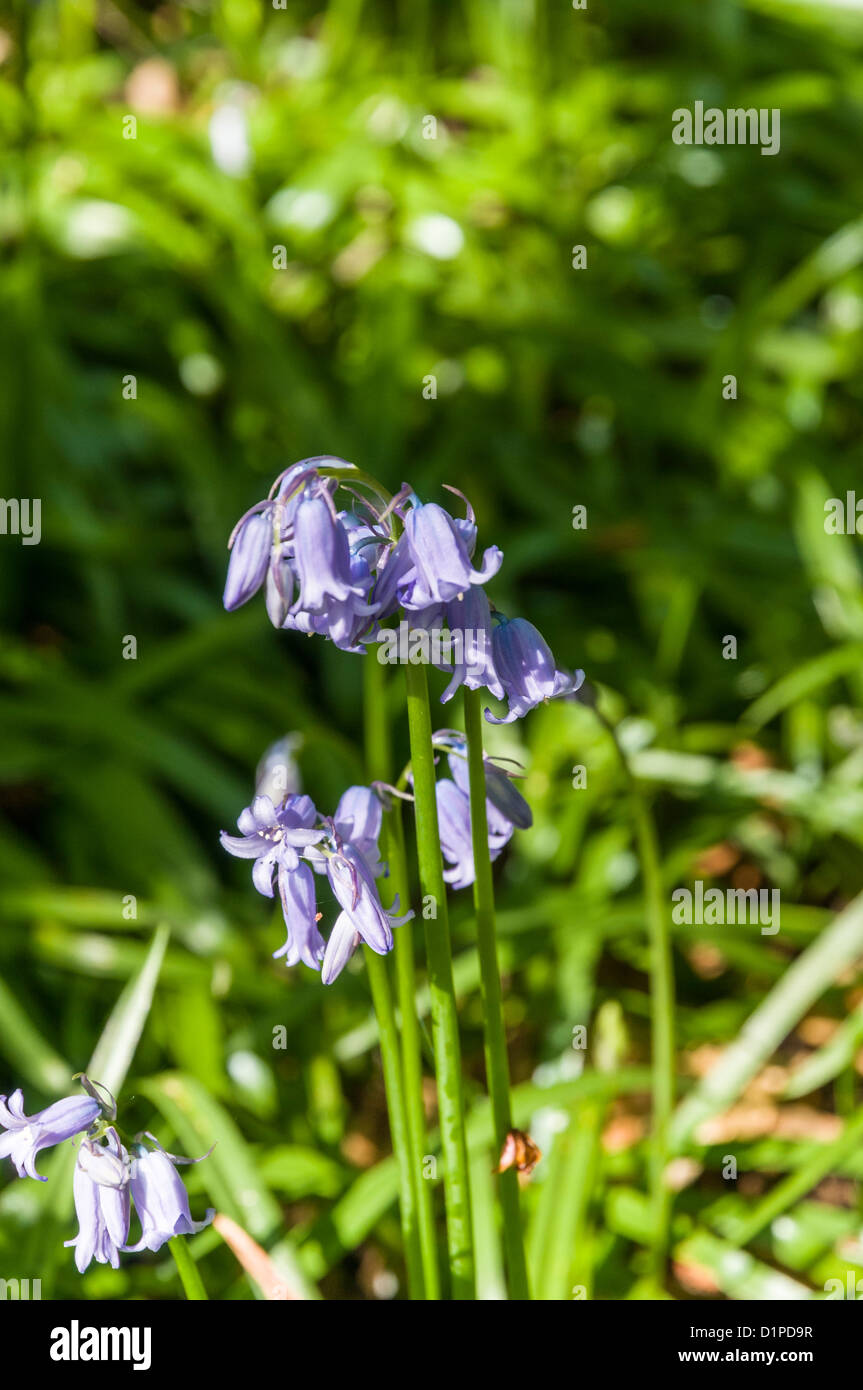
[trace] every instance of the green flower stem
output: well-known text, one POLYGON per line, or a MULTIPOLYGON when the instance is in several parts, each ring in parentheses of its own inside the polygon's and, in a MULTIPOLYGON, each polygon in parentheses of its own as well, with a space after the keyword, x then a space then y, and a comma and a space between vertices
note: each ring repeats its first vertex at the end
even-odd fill
POLYGON ((419 1238, 417 1200, 409 1142, 409 1135, 401 1066, 398 1033, 386 960, 366 946, 364 954, 379 1031, 379 1039, 393 1148, 399 1165, 399 1204, 410 1298, 415 1300, 425 1298, 424 1274, 419 1238))
POLYGON ((188 1301, 208 1301, 208 1296, 196 1264, 188 1250, 185 1237, 179 1236, 171 1239, 168 1243, 173 1257, 188 1301))
POLYGON ((653 1276, 660 1283, 664 1276, 669 1245, 672 1202, 672 1194, 665 1180, 665 1172, 670 1156, 670 1127, 676 1087, 674 1026, 674 980, 669 911, 664 898, 657 837, 653 818, 639 784, 634 776, 612 725, 596 710, 597 716, 611 737, 630 789, 644 891, 650 951, 650 968, 653 1130, 650 1167, 653 1214, 653 1276))
MULTIPOLYGON (((424 1270, 418 1220, 418 1191, 421 1179, 412 1157, 399 1039, 389 975, 386 959, 366 947, 364 954, 379 1031, 379 1040, 393 1147, 399 1167, 399 1203, 409 1290, 412 1300, 426 1297, 424 1270)), ((384 777, 389 760, 389 731, 384 704, 385 691, 383 666, 370 654, 364 662, 364 708, 367 768, 370 778, 384 777)))
POLYGON ((440 846, 435 789, 435 771, 427 677, 424 666, 407 663, 405 668, 420 884, 424 897, 434 903, 437 918, 426 917, 426 943, 442 1154, 444 1162, 444 1184, 452 1297, 459 1300, 474 1298, 474 1263, 468 1167, 465 1139, 460 1049, 446 895, 440 846))
MULTIPOLYGON (((463 692, 469 769, 471 834, 475 872, 474 895, 481 977, 487 1083, 491 1102, 497 1155, 501 1153, 512 1124, 509 1072, 497 949, 494 892, 488 837, 485 772, 483 763, 482 720, 479 692, 465 688, 463 692)), ((530 1298, 524 1247, 517 1170, 512 1167, 499 1175, 499 1190, 503 1221, 503 1236, 510 1296, 514 1299, 525 1300, 530 1298)))
MULTIPOLYGON (((407 922, 395 930, 395 955, 402 1044, 402 1061, 412 1170, 418 1190, 418 1220, 426 1299, 439 1300, 441 1295, 434 1219, 432 1183, 424 1178, 425 1156, 429 1153, 423 1099, 420 1022, 416 1007, 416 976, 412 922, 407 922)), ((390 869, 389 880, 393 897, 398 896, 401 910, 406 911, 410 898, 401 805, 397 800, 385 819, 386 855, 390 869)))

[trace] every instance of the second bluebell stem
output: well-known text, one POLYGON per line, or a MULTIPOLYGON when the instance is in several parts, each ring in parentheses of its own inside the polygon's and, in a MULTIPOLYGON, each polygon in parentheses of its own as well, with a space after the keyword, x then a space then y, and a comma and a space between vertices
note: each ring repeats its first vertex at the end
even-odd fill
MULTIPOLYGON (((488 837, 485 770, 483 757, 482 724, 479 692, 464 688, 465 729, 468 747, 471 835, 475 874, 474 897, 480 965, 487 1081, 491 1103, 497 1151, 500 1155, 512 1124, 509 1070, 497 949, 494 892, 488 837)), ((524 1247, 517 1171, 510 1167, 499 1176, 499 1194, 503 1218, 503 1235, 510 1297, 524 1301, 530 1297, 524 1247)))
POLYGON ((424 665, 405 665, 419 873, 424 902, 424 917, 442 1155, 444 1164, 444 1190, 447 1221, 447 1235, 452 1297, 471 1300, 475 1297, 473 1239, 469 1179, 465 1133, 460 1043, 453 977, 446 894, 437 815, 435 764, 427 678, 424 665))

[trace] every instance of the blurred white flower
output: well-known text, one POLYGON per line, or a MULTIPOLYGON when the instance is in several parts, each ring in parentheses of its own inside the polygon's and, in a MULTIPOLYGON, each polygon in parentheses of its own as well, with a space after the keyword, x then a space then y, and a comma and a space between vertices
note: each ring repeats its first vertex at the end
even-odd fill
POLYGON ((307 231, 319 230, 332 220, 336 210, 335 200, 328 192, 318 189, 307 189, 285 188, 277 192, 272 198, 267 206, 267 212, 272 222, 278 226, 300 228, 307 231))
POLYGON ((455 258, 462 250, 464 243, 464 234, 458 223, 444 214, 427 214, 415 219, 408 225, 406 233, 407 239, 415 248, 436 259, 447 260, 455 258))
POLYGON ((246 113, 240 105, 234 102, 227 102, 214 110, 209 123, 209 137, 213 161, 222 172, 232 177, 241 177, 247 173, 251 163, 251 154, 246 113))
POLYGON ((97 258, 126 248, 131 238, 135 224, 131 212, 118 204, 96 199, 76 201, 69 206, 62 234, 63 245, 70 255, 83 259, 97 258))

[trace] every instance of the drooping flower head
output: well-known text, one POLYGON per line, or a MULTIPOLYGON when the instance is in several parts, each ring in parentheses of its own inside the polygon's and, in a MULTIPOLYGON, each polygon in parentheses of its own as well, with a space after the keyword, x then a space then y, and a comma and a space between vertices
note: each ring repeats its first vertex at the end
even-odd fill
MULTIPOLYGON (((268 616, 275 627, 322 635, 349 650, 362 650, 358 640, 373 618, 378 606, 365 600, 374 580, 368 554, 369 528, 351 513, 338 510, 333 498, 340 481, 330 473, 353 470, 353 465, 327 455, 295 463, 277 479, 268 498, 252 507, 235 527, 229 543, 231 551, 223 604, 229 611, 245 603, 264 585, 268 616)), ((373 544, 382 539, 372 534, 373 544)))

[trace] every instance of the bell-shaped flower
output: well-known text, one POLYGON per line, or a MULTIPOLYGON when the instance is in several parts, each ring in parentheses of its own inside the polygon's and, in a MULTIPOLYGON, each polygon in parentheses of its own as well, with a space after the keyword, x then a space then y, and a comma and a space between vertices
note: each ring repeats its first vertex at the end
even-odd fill
POLYGON ((273 548, 266 576, 265 597, 267 613, 273 626, 278 629, 283 628, 288 617, 293 600, 295 577, 291 559, 287 545, 280 542, 278 546, 273 548))
POLYGON ((132 1163, 130 1183, 131 1195, 142 1229, 141 1237, 137 1243, 125 1246, 126 1251, 135 1252, 146 1249, 156 1252, 169 1240, 177 1236, 186 1236, 198 1233, 210 1224, 215 1214, 214 1208, 209 1209, 204 1219, 198 1223, 192 1220, 187 1191, 176 1169, 176 1164, 197 1162, 203 1160, 182 1159, 169 1154, 159 1147, 152 1151, 139 1143, 132 1163))
POLYGON ((279 884, 280 896, 287 933, 286 943, 273 954, 276 959, 284 957, 288 966, 292 966, 301 961, 313 969, 319 969, 324 952, 325 943, 318 929, 314 876, 306 864, 300 863, 296 869, 279 873, 279 884))
MULTIPOLYGON (((472 843, 469 794, 449 779, 439 779, 436 785, 436 798, 441 849, 449 867, 444 870, 444 879, 455 889, 467 887, 475 881, 475 868, 472 843)), ((489 856, 494 863, 512 835, 514 826, 487 802, 489 856)))
MULTIPOLYGON (((487 818, 490 832, 504 833, 507 828, 529 829, 533 822, 532 812, 529 804, 514 785, 511 776, 489 757, 485 755, 483 762, 485 777, 487 818)), ((449 752, 448 761, 454 782, 466 796, 470 796, 469 773, 465 741, 455 738, 453 751, 449 752)))
POLYGON ((484 553, 480 570, 473 567, 465 534, 451 515, 436 503, 414 505, 406 514, 404 535, 413 565, 413 577, 399 588, 401 603, 407 609, 421 609, 437 603, 447 603, 472 586, 484 584, 498 572, 504 556, 496 546, 489 547, 484 553))
POLYGON ((331 984, 338 976, 361 943, 362 937, 355 928, 348 913, 343 911, 339 915, 332 929, 323 958, 321 973, 322 982, 326 985, 331 984))
POLYGON ((343 602, 352 597, 362 603, 365 592, 363 585, 354 578, 351 569, 351 557, 348 530, 335 512, 331 501, 325 492, 304 496, 297 508, 294 519, 294 565, 299 582, 300 594, 294 610, 312 614, 321 613, 333 602, 343 602))
POLYGON ((502 717, 496 717, 486 708, 485 717, 491 723, 509 723, 522 716, 541 702, 555 697, 574 695, 584 681, 584 672, 580 670, 572 674, 557 668, 550 648, 536 628, 524 618, 501 619, 493 634, 493 656, 495 669, 502 683, 508 702, 508 713, 502 717))
POLYGON ((239 522, 232 535, 230 556, 223 599, 225 610, 233 611, 247 602, 261 587, 267 574, 273 540, 273 525, 274 503, 265 503, 252 510, 239 522))
POLYGON ((493 646, 493 627, 489 602, 484 590, 472 584, 468 589, 449 602, 446 607, 446 621, 451 637, 460 634, 459 660, 452 662, 453 677, 441 697, 442 704, 448 702, 463 684, 470 690, 486 688, 497 698, 503 698, 504 691, 494 665, 493 646))
MULTIPOLYGON (((382 906, 373 871, 359 851, 353 845, 347 844, 327 859, 327 875, 337 901, 353 926, 370 947, 379 954, 385 954, 392 949, 393 941, 391 927, 407 919, 391 920, 390 915, 382 906)), ((398 912, 395 904, 393 911, 398 912)))
POLYGON ((90 1128, 102 1111, 98 1101, 88 1096, 66 1098, 29 1117, 24 1113, 22 1092, 19 1088, 10 1097, 0 1096, 0 1122, 8 1132, 0 1136, 0 1157, 10 1157, 20 1178, 27 1176, 42 1181, 47 1180, 36 1171, 35 1159, 42 1149, 61 1143, 90 1128))
POLYGON ((341 797, 333 819, 336 832, 342 841, 351 843, 362 855, 369 866, 378 871, 379 857, 379 839, 382 821, 382 803, 370 786, 356 785, 349 788, 341 797))
POLYGON ((73 1178, 73 1194, 79 1225, 78 1236, 64 1244, 75 1249, 75 1263, 82 1274, 94 1258, 99 1263, 119 1267, 119 1254, 128 1240, 130 1213, 130 1159, 115 1129, 110 1128, 103 1143, 85 1139, 80 1148, 73 1178))

